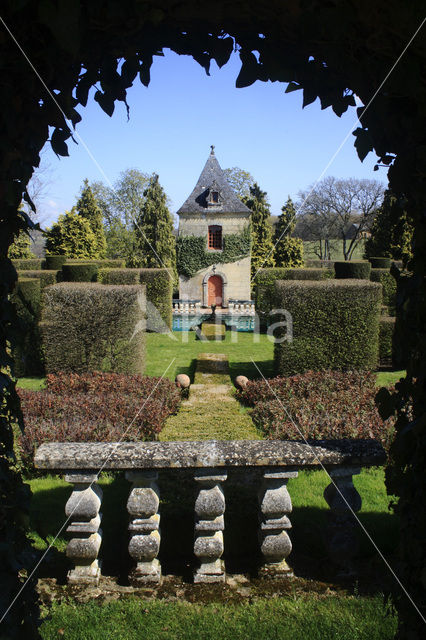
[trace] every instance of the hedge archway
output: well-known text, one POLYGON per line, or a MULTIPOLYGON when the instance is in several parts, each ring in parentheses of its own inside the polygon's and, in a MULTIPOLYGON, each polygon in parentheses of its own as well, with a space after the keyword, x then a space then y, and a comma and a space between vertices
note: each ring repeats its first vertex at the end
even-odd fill
MULTIPOLYGON (((235 84, 241 88, 257 80, 286 82, 288 91, 303 90, 303 107, 319 98, 323 108, 331 107, 338 116, 354 104, 354 92, 368 108, 358 108, 361 124, 355 133, 355 145, 361 160, 371 150, 377 154, 379 163, 389 166, 388 176, 392 190, 407 197, 407 210, 415 225, 415 255, 412 266, 415 274, 410 282, 409 333, 413 337, 407 378, 391 399, 382 393, 382 411, 398 411, 398 432, 388 473, 389 488, 400 496, 398 508, 401 520, 400 579, 425 616, 426 462, 426 300, 425 281, 426 253, 426 49, 424 33, 413 38, 424 18, 421 3, 402 3, 398 0, 357 0, 266 0, 262 3, 252 0, 160 0, 71 0, 4 0, 0 25, 0 87, 4 101, 0 116, 2 128, 0 162, 1 361, 3 401, 0 426, 0 467, 3 503, 0 513, 1 558, 8 568, 0 591, 1 604, 7 606, 21 585, 17 571, 25 544, 23 515, 27 506, 19 475, 10 467, 13 442, 11 424, 20 414, 14 383, 8 375, 9 360, 6 342, 13 333, 13 312, 6 298, 17 276, 5 256, 15 234, 32 223, 17 209, 33 170, 39 163, 41 149, 48 139, 58 155, 68 155, 67 143, 81 118, 78 107, 86 104, 91 86, 96 87, 94 98, 105 112, 112 116, 116 100, 126 101, 126 91, 137 78, 148 86, 152 59, 167 47, 179 54, 190 55, 208 71, 211 59, 223 66, 234 48, 238 48, 242 66, 235 84), (404 406, 413 403, 414 421, 405 413, 404 406)), ((25 625, 28 630, 36 610, 34 594, 28 587, 8 614, 8 637, 18 637, 25 625)), ((400 615, 399 638, 420 638, 424 623, 401 591, 393 596, 400 615)))

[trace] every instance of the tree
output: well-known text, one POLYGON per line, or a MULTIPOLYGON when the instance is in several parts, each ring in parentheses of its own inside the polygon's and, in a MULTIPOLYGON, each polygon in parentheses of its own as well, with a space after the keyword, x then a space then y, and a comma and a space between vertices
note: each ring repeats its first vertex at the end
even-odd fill
POLYGON ((112 258, 124 258, 128 267, 132 262, 132 258, 135 248, 134 222, 138 217, 145 200, 144 194, 149 184, 150 176, 134 168, 128 168, 120 173, 118 178, 111 187, 100 181, 91 182, 92 191, 102 212, 107 246, 106 255, 112 258))
POLYGON ((275 228, 274 239, 275 248, 274 253, 275 264, 279 267, 296 267, 303 266, 303 241, 299 238, 292 237, 296 226, 296 211, 292 200, 289 195, 286 203, 281 210, 282 212, 279 217, 275 228))
POLYGON ((224 169, 224 173, 228 182, 240 199, 250 196, 250 187, 252 187, 255 181, 253 177, 249 172, 238 167, 224 169))
POLYGON ((350 178, 346 179, 340 179, 330 176, 298 194, 301 199, 300 208, 302 215, 313 216, 312 220, 317 219, 319 223, 318 228, 325 242, 334 237, 341 239, 344 259, 350 261, 356 248, 362 239, 365 232, 369 232, 383 197, 384 189, 382 184, 378 181, 374 180, 350 178))
POLYGON ((95 235, 88 220, 78 214, 74 206, 71 211, 59 216, 58 221, 52 225, 52 227, 46 231, 46 250, 48 254, 55 255, 65 255, 71 258, 98 258, 95 235))
POLYGON ((158 175, 154 174, 150 180, 149 184, 144 193, 144 203, 137 218, 134 223, 135 243, 135 252, 132 259, 132 266, 150 268, 167 268, 174 282, 177 282, 176 261, 176 245, 173 233, 173 220, 168 208, 166 195, 160 184, 158 175))
POLYGON ((270 222, 270 207, 267 198, 267 193, 262 191, 256 182, 250 189, 250 193, 249 197, 243 198, 243 202, 252 210, 251 219, 252 244, 251 259, 251 273, 253 279, 260 268, 274 267, 274 247, 272 239, 272 228, 270 222))
POLYGON ((13 243, 9 248, 8 257, 12 259, 24 258, 34 258, 35 256, 30 249, 30 245, 31 241, 29 236, 25 232, 21 231, 15 239, 13 243))
POLYGON ((103 225, 102 216, 102 212, 96 201, 95 197, 87 179, 85 178, 80 198, 78 199, 76 208, 79 216, 88 221, 95 237, 95 250, 97 258, 104 258, 106 254, 106 240, 103 225))
POLYGON ((382 204, 375 219, 371 228, 371 237, 365 242, 365 255, 367 258, 375 256, 381 257, 388 257, 398 260, 402 260, 405 264, 412 258, 413 228, 408 219, 402 198, 397 198, 390 190, 386 190, 382 204))

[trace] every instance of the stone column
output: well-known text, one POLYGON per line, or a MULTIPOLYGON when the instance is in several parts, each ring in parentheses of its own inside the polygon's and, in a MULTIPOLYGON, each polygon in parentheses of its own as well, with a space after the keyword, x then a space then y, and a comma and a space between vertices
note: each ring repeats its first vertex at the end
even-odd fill
POLYGON ((268 470, 264 472, 262 485, 258 495, 260 506, 260 529, 259 534, 261 549, 265 562, 260 571, 260 575, 285 576, 292 576, 293 572, 287 564, 286 559, 290 553, 292 548, 291 542, 286 530, 291 528, 291 522, 286 514, 291 513, 292 509, 291 499, 287 487, 288 479, 297 477, 298 471, 293 471, 268 470))
POLYGON ((223 540, 225 500, 221 485, 227 478, 226 471, 215 469, 205 469, 195 471, 195 480, 199 486, 199 490, 195 505, 195 532, 194 553, 200 562, 200 566, 196 570, 194 574, 194 583, 201 583, 224 582, 225 578, 224 564, 221 558, 224 548, 223 540))
POLYGON ((65 507, 65 512, 70 521, 66 531, 71 538, 67 546, 66 553, 67 557, 73 562, 74 568, 68 572, 68 583, 79 584, 98 584, 100 577, 100 565, 97 558, 101 542, 102 531, 100 529, 101 516, 100 509, 102 497, 102 489, 97 485, 98 473, 86 473, 78 471, 65 474, 65 480, 74 485, 73 491, 65 507))
POLYGON ((325 488, 324 497, 330 508, 328 516, 328 525, 326 531, 325 544, 331 560, 339 567, 341 574, 350 574, 354 573, 352 558, 356 553, 358 549, 357 523, 353 513, 360 510, 362 503, 361 497, 353 484, 352 476, 360 473, 360 467, 347 467, 335 468, 329 472, 332 482, 325 488))
POLYGON ((161 580, 161 567, 157 557, 160 546, 160 516, 158 512, 159 502, 159 491, 156 481, 158 477, 158 472, 152 470, 142 471, 126 471, 126 479, 133 483, 127 503, 127 508, 130 518, 129 530, 131 536, 128 548, 130 556, 136 561, 136 566, 129 575, 129 580, 133 587, 149 583, 159 584, 161 580))

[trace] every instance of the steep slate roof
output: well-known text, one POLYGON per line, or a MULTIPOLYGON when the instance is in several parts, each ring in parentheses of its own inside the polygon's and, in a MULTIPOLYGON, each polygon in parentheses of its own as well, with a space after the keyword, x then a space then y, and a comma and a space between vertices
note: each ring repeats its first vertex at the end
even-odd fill
POLYGON ((185 214, 204 214, 208 212, 221 213, 240 213, 251 214, 250 209, 243 204, 231 187, 228 182, 223 171, 220 166, 214 153, 214 146, 212 145, 210 154, 195 187, 190 195, 181 207, 177 212, 178 215, 185 214), (219 198, 219 204, 212 204, 208 202, 209 190, 218 191, 220 195, 219 198))

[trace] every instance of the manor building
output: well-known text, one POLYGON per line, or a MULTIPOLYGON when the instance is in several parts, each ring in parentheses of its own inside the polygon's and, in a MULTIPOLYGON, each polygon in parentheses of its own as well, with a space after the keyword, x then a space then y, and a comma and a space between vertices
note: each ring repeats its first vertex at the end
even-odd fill
POLYGON ((210 307, 213 303, 219 307, 227 307, 230 300, 250 300, 250 209, 243 204, 229 184, 216 156, 212 145, 210 155, 192 192, 178 211, 179 223, 177 243, 178 249, 179 293, 181 299, 201 301, 202 307, 210 307))

